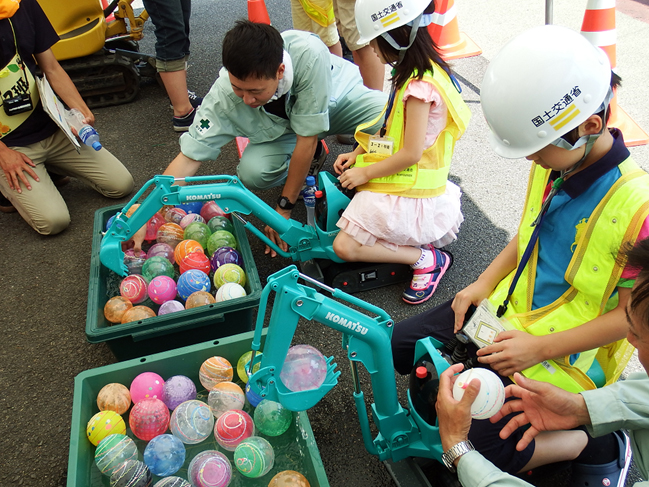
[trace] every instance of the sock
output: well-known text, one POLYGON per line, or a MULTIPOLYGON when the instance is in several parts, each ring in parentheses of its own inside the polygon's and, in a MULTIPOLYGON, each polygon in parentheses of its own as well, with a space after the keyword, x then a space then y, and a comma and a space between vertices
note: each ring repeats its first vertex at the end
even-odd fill
POLYGON ((188 118, 189 116, 193 114, 193 112, 197 109, 193 108, 185 115, 181 116, 175 116, 174 114, 174 118, 179 120, 188 118))
POLYGON ((421 249, 421 254, 419 258, 411 267, 414 269, 423 269, 436 266, 436 258, 435 254, 429 250, 425 249, 421 249))
POLYGON ((598 465, 608 463, 617 460, 619 453, 618 442, 614 434, 611 433, 602 437, 594 438, 590 438, 586 446, 579 456, 575 460, 575 462, 588 465, 598 465))

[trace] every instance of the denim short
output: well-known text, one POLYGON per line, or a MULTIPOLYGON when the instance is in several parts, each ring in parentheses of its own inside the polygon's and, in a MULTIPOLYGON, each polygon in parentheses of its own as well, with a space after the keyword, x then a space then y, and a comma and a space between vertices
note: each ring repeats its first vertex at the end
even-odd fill
POLYGON ((191 11, 191 0, 143 0, 144 5, 155 27, 156 43, 155 47, 158 71, 178 71, 184 69, 184 60, 189 54, 190 41, 189 36, 190 28, 189 24, 191 11), (180 60, 183 62, 173 63, 180 60))

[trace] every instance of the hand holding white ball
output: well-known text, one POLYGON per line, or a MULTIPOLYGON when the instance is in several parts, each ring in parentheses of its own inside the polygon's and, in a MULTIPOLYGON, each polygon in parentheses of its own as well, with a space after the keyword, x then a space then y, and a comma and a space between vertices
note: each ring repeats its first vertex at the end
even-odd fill
POLYGON ((499 377, 492 371, 482 368, 474 368, 465 371, 457 377, 453 387, 453 396, 455 400, 460 401, 464 395, 464 391, 472 380, 476 379, 480 381, 480 390, 471 407, 471 415, 473 419, 487 419, 493 416, 500 410, 504 403, 505 395, 504 387, 499 377))

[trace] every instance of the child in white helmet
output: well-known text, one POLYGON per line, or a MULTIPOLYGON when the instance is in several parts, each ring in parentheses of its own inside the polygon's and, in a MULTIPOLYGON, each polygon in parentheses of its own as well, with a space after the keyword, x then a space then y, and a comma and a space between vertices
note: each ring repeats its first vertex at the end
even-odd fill
MULTIPOLYGON (((616 79, 605 53, 576 32, 557 26, 542 26, 520 34, 503 47, 488 66, 481 88, 482 109, 490 129, 490 143, 500 156, 533 160, 519 232, 474 283, 459 292, 454 300, 396 325, 392 340, 395 367, 401 374, 411 371, 416 340, 429 335, 448 343, 472 312, 468 310, 487 299, 506 321, 506 331, 499 333, 492 344, 468 351, 483 366, 492 368, 507 384, 515 372, 577 393, 616 382, 634 350, 627 341, 627 305, 635 273, 624 266, 623 245, 649 236, 649 176, 633 162, 619 130, 607 128, 608 109, 616 79)), ((500 423, 474 422, 468 437, 485 457, 503 470, 516 474, 547 463, 575 459, 573 485, 623 485, 628 459, 628 440, 623 433, 610 434, 596 443, 581 431, 549 432, 521 451, 515 450, 519 436, 501 440, 498 435, 507 418, 500 423)))
POLYGON ((403 300, 410 304, 419 304, 429 299, 452 262, 451 254, 439 248, 455 241, 462 220, 460 188, 447 180, 454 145, 466 128, 470 115, 447 65, 440 57, 426 27, 431 21, 434 5, 430 0, 389 1, 359 0, 356 4, 356 20, 362 42, 369 42, 383 63, 393 66, 391 93, 385 112, 373 123, 359 126, 355 135, 359 145, 353 152, 340 155, 334 164, 342 187, 358 191, 338 222, 341 229, 333 244, 337 254, 346 261, 388 262, 410 264, 414 271, 412 282, 403 294, 403 300), (379 133, 370 136, 362 131, 381 119, 385 120, 379 133))

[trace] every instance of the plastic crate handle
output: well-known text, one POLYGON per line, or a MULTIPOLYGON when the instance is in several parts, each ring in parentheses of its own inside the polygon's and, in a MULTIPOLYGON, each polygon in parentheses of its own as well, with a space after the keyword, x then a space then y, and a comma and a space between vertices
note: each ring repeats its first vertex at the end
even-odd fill
MULTIPOLYGON (((166 325, 131 334, 132 338, 135 342, 166 335, 174 332, 178 330, 186 331, 201 326, 205 326, 205 321, 197 320, 192 323, 180 323, 176 325, 166 325)), ((225 314, 223 313, 212 315, 211 320, 212 324, 220 323, 225 321, 225 314)))

